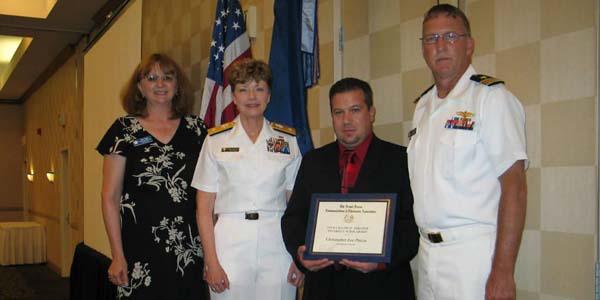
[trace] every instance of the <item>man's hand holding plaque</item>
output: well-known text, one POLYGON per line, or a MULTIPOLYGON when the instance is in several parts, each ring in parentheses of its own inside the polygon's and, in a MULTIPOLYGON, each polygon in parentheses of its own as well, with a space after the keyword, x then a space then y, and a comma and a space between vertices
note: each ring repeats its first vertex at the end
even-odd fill
POLYGON ((298 248, 298 259, 305 268, 313 272, 315 272, 327 267, 328 267, 334 264, 334 261, 330 260, 326 258, 318 259, 312 260, 314 259, 304 259, 304 254, 306 250, 306 247, 307 246, 303 245, 298 248))
MULTIPOLYGON (((330 266, 334 264, 335 262, 326 258, 319 259, 315 260, 308 259, 304 259, 304 254, 306 250, 306 246, 305 245, 298 247, 298 259, 303 266, 310 271, 315 272, 330 266)), ((348 268, 354 269, 363 273, 367 273, 378 269, 381 264, 355 261, 343 259, 338 263, 348 268)))

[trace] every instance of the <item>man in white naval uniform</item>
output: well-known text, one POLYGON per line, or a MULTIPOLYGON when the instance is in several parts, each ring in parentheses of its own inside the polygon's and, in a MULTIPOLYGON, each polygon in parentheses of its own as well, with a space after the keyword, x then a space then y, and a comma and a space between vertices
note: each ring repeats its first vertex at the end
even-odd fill
POLYGON ((418 299, 515 299, 514 269, 524 224, 526 207, 526 188, 525 171, 527 162, 524 111, 518 100, 505 87, 501 81, 485 75, 477 75, 471 63, 474 46, 468 20, 462 11, 452 5, 443 4, 432 7, 423 20, 422 51, 425 60, 433 75, 435 84, 417 99, 408 149, 409 172, 414 196, 414 214, 421 235, 418 259, 418 299))

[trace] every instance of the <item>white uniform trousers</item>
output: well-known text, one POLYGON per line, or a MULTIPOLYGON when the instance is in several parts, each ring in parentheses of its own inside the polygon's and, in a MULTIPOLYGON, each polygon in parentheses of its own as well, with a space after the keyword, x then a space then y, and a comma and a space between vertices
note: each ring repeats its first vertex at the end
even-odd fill
POLYGON ((211 300, 295 300, 296 288, 287 282, 287 275, 292 260, 283 243, 280 222, 283 212, 264 212, 260 211, 258 220, 247 220, 244 213, 232 213, 220 214, 214 230, 217 256, 221 265, 228 277, 231 287, 222 293, 215 293, 211 291, 211 300))
POLYGON ((461 229, 453 229, 446 233, 441 232, 443 242, 433 243, 426 237, 426 233, 421 230, 421 235, 418 256, 417 294, 419 300, 483 300, 485 296, 485 287, 491 268, 495 245, 496 233, 495 228, 491 226, 471 225, 461 229))

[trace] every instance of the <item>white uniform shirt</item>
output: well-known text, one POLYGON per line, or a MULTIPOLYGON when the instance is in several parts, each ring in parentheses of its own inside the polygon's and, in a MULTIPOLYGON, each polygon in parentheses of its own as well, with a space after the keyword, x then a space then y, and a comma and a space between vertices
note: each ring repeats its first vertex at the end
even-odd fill
POLYGON ((470 79, 476 72, 470 65, 452 91, 443 99, 437 98, 437 88, 433 88, 420 98, 415 109, 413 123, 410 141, 407 151, 411 184, 414 197, 414 213, 417 225, 421 228, 429 230, 441 230, 471 224, 485 224, 496 225, 499 201, 501 193, 499 178, 516 160, 526 160, 525 117, 522 106, 516 97, 509 92, 503 84, 488 86, 470 79))
POLYGON ((243 128, 238 116, 234 121, 234 128, 207 137, 200 153, 191 185, 196 189, 217 194, 215 202, 214 213, 233 213, 253 211, 284 211, 286 207, 286 190, 292 191, 301 156, 295 136, 274 130, 266 119, 254 145, 243 128))

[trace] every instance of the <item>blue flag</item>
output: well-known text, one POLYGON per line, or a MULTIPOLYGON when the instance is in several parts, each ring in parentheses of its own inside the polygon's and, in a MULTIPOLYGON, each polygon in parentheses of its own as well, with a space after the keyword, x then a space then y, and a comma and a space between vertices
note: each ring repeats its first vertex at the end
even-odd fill
MULTIPOLYGON (((266 117, 270 120, 295 127, 300 148, 302 155, 313 148, 307 116, 306 99, 307 94, 305 84, 309 79, 305 78, 305 59, 303 59, 302 42, 302 32, 303 0, 275 0, 274 7, 274 14, 275 18, 273 30, 269 64, 272 71, 272 81, 271 100, 265 113, 266 117)), ((316 31, 312 31, 313 37, 316 41, 316 31)), ((314 72, 315 68, 313 67, 308 73, 314 72)), ((316 8, 313 14, 316 18, 316 8)), ((312 56, 317 52, 313 51, 312 56)), ((316 4, 316 0, 311 1, 316 4)), ((311 28, 316 29, 316 25, 311 28)))

